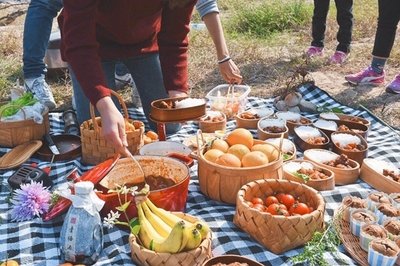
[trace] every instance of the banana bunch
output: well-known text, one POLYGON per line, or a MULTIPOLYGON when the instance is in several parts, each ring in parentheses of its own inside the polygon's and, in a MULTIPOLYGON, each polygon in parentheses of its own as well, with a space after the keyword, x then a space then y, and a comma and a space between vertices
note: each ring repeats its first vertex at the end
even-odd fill
POLYGON ((144 247, 157 252, 166 253, 175 253, 194 249, 199 246, 210 230, 207 224, 204 222, 199 221, 194 223, 187 221, 163 209, 157 207, 148 199, 139 204, 137 204, 138 216, 140 226, 139 237, 144 247))

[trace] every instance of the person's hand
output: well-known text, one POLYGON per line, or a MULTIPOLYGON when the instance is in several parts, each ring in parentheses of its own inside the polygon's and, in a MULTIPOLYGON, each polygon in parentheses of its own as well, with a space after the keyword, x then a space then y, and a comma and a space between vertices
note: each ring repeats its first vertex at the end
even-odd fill
POLYGON ((168 90, 169 97, 172 98, 183 97, 187 97, 188 95, 187 93, 180 91, 174 90, 170 90, 169 92, 168 90))
POLYGON ((104 97, 99 100, 96 104, 96 108, 97 108, 100 114, 102 122, 102 133, 105 140, 109 142, 115 147, 117 151, 126 156, 127 156, 126 151, 127 151, 126 146, 128 146, 126 137, 125 128, 125 121, 122 115, 115 105, 110 97, 104 97))
POLYGON ((240 71, 232 59, 227 61, 219 64, 219 69, 222 76, 227 83, 232 84, 240 84, 242 81, 242 76, 240 75, 240 71))

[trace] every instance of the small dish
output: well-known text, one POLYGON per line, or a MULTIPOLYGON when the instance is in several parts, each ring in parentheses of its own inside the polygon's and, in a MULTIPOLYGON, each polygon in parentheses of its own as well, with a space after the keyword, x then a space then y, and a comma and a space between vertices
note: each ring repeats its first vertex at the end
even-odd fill
POLYGON ((183 97, 179 97, 177 98, 169 98, 156 100, 151 103, 150 117, 153 121, 162 122, 175 122, 191 120, 195 120, 205 115, 206 111, 206 102, 201 99, 191 99, 194 100, 198 100, 194 106, 178 108, 172 107, 178 103, 178 102, 189 101, 191 98, 183 97))
POLYGON ((364 118, 363 118, 356 116, 349 115, 336 113, 322 113, 321 112, 320 117, 327 120, 339 120, 362 124, 368 127, 369 128, 371 124, 371 122, 364 118))
POLYGON ((257 122, 257 127, 258 139, 263 140, 270 138, 280 138, 283 133, 284 137, 284 138, 288 138, 288 129, 284 120, 280 119, 273 119, 266 117, 261 119, 257 122))
POLYGON ((369 158, 365 158, 363 162, 361 169, 360 178, 379 191, 387 193, 398 193, 400 190, 400 181, 395 181, 392 177, 384 175, 384 170, 389 170, 389 172, 393 172, 394 174, 399 175, 400 173, 399 169, 392 163, 386 161, 369 158))
POLYGON ((304 151, 310 149, 329 149, 330 144, 330 140, 329 139, 325 133, 319 129, 311 126, 299 126, 294 128, 294 142, 300 149, 304 151))
MULTIPOLYGON (((54 161, 61 161, 74 159, 82 155, 81 148, 81 139, 79 136, 71 134, 61 134, 59 135, 52 135, 52 139, 55 145, 59 149, 60 154, 54 156, 54 161)), ((42 145, 40 149, 36 153, 37 157, 42 160, 51 161, 53 156, 53 153, 47 145, 42 145)))
POLYGON ((326 168, 332 171, 335 175, 335 185, 343 185, 355 183, 357 181, 360 171, 360 165, 356 161, 349 159, 345 160, 346 155, 339 155, 331 151, 326 150, 322 149, 311 149, 304 151, 304 159, 309 160, 313 162, 318 166, 326 168), (332 166, 332 162, 336 160, 343 161, 347 166, 347 168, 332 166))
POLYGON ((245 257, 236 255, 223 255, 221 256, 217 256, 210 259, 201 265, 204 266, 212 266, 221 264, 224 265, 234 263, 241 263, 246 264, 249 266, 262 266, 262 264, 260 263, 245 257))
MULTIPOLYGON (((324 167, 317 166, 316 164, 310 161, 299 159, 301 160, 294 160, 287 162, 283 163, 283 177, 284 179, 293 181, 305 184, 319 191, 329 190, 333 190, 335 186, 334 173, 330 170, 324 167), (301 177, 299 177, 298 172, 304 167, 308 169, 316 170, 322 173, 327 177, 323 179, 315 179, 311 177, 306 181, 301 177)), ((310 175, 305 175, 308 176, 310 175)))
POLYGON ((332 151, 338 154, 345 154, 351 159, 355 160, 362 166, 363 160, 367 157, 368 151, 368 145, 365 139, 360 135, 352 131, 340 132, 336 131, 331 134, 332 146, 332 151), (352 141, 355 143, 348 143, 352 141))
POLYGON ((289 130, 289 135, 293 135, 294 133, 294 128, 298 126, 305 126, 313 124, 311 123, 313 122, 309 119, 297 113, 291 112, 290 111, 286 112, 281 111, 276 113, 276 117, 282 119, 286 121, 286 124, 289 130))
MULTIPOLYGON (((283 157, 283 161, 287 161, 291 160, 296 159, 296 152, 297 152, 295 144, 290 140, 288 139, 283 139, 282 148, 283 157)), ((274 145, 278 148, 279 148, 280 144, 280 138, 271 138, 266 140, 267 143, 270 143, 274 145)))
POLYGON ((225 131, 227 119, 225 114, 223 112, 217 111, 207 111, 205 116, 201 117, 199 120, 199 128, 205 133, 213 133, 218 130, 225 131))
POLYGON ((253 108, 240 113, 235 116, 237 128, 255 129, 257 128, 257 124, 260 119, 265 117, 269 117, 273 115, 274 111, 270 108, 253 108))

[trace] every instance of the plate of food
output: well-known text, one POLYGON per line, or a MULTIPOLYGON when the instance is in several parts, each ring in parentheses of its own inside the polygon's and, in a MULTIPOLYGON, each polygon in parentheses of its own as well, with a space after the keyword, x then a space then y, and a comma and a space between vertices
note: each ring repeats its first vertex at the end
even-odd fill
POLYGON ((204 99, 191 98, 183 97, 177 98, 169 98, 156 100, 151 103, 150 117, 153 121, 158 122, 177 122, 191 120, 195 120, 205 115, 206 113, 206 103, 204 99))
POLYGON ((387 161, 369 158, 365 158, 361 168, 360 178, 362 179, 376 189, 388 193, 395 193, 400 192, 400 170, 392 163, 387 161))

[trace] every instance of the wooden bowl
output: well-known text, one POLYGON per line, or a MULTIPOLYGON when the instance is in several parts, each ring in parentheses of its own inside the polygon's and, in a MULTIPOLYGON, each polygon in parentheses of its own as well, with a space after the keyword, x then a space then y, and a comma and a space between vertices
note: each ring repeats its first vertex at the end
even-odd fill
POLYGON ((329 149, 330 143, 330 141, 328 137, 324 132, 317 128, 321 135, 321 136, 325 138, 326 142, 322 144, 313 144, 309 143, 301 138, 297 133, 296 130, 297 126, 294 130, 294 143, 303 151, 310 149, 329 149))
POLYGON ((361 144, 365 147, 363 150, 359 151, 353 151, 344 149, 340 147, 339 147, 338 143, 334 143, 332 140, 332 151, 338 154, 345 154, 351 159, 357 161, 361 166, 363 162, 363 160, 367 157, 368 149, 368 145, 365 139, 360 135, 352 131, 341 132, 335 131, 337 132, 332 133, 331 138, 336 135, 341 134, 347 134, 351 135, 356 136, 361 140, 361 144))
POLYGON ((363 118, 356 116, 349 115, 343 114, 337 114, 337 115, 340 119, 340 120, 344 121, 348 121, 354 123, 362 124, 369 128, 371 124, 371 122, 363 118))
POLYGON ((255 108, 253 109, 247 110, 238 114, 235 116, 236 124, 237 128, 256 129, 257 127, 258 121, 262 118, 266 117, 270 117, 274 113, 273 109, 267 108, 255 108), (247 112, 252 112, 258 114, 259 118, 253 119, 247 119, 242 117, 242 115, 247 112))
POLYGON ((265 179, 254 181, 244 185, 237 194, 237 202, 236 211, 233 222, 240 228, 249 234, 262 245, 274 253, 279 254, 297 247, 303 245, 310 240, 314 232, 323 230, 324 226, 324 219, 325 203, 323 197, 314 189, 303 184, 286 180, 265 179), (305 215, 292 216, 286 217, 282 215, 272 215, 266 212, 262 212, 249 206, 246 202, 255 197, 265 198, 276 193, 289 193, 315 210, 305 215))
POLYGON ((169 98, 156 100, 151 103, 150 117, 153 121, 162 122, 177 122, 191 120, 195 120, 205 115, 206 113, 206 103, 205 100, 203 104, 190 107, 180 108, 174 108, 170 109, 161 107, 161 102, 164 102, 168 104, 186 99, 188 97, 179 97, 177 98, 169 98))
POLYGON ((333 190, 335 186, 335 184, 334 173, 330 170, 326 169, 328 168, 318 166, 314 163, 311 161, 298 159, 296 160, 288 161, 283 164, 283 177, 284 179, 293 181, 305 184, 319 191, 329 190, 333 190), (305 181, 301 178, 298 177, 292 173, 286 170, 285 169, 285 165, 292 162, 296 162, 300 163, 305 162, 312 164, 314 168, 322 172, 329 177, 327 179, 315 180, 311 179, 307 181, 305 181))
POLYGON ((320 156, 311 154, 316 151, 318 152, 322 152, 331 154, 331 156, 339 156, 339 155, 331 151, 320 149, 312 149, 304 151, 304 159, 309 160, 316 164, 316 165, 327 169, 331 171, 335 174, 334 179, 335 177, 335 185, 345 185, 354 183, 357 181, 360 171, 360 165, 356 161, 349 159, 349 165, 353 168, 343 168, 333 167, 325 164, 321 161, 320 156))
POLYGON ((205 121, 204 118, 207 117, 207 113, 206 112, 206 116, 199 119, 199 128, 205 133, 213 133, 216 131, 220 130, 225 131, 226 127, 226 124, 227 120, 226 115, 222 112, 218 112, 222 115, 223 119, 222 121, 218 121, 214 122, 210 121, 205 121))
MULTIPOLYGON (((396 193, 400 192, 400 182, 396 182, 391 178, 383 175, 383 173, 377 171, 377 166, 386 164, 388 165, 387 169, 391 168, 395 170, 396 166, 389 162, 369 158, 365 158, 361 168, 360 178, 366 182, 377 190, 387 193, 396 193)), ((384 168, 383 166, 378 168, 384 168)))
MULTIPOLYGON (((319 127, 316 123, 318 120, 314 120, 316 121, 313 122, 313 126, 317 128, 323 132, 327 135, 330 140, 331 138, 331 134, 337 130, 326 129, 328 128, 319 127)), ((336 127, 337 129, 337 125, 338 121, 336 120, 326 120, 324 121, 334 122, 336 125, 336 127)), ((322 119, 318 119, 320 120, 324 120, 322 119)))
POLYGON ((220 256, 214 257, 206 261, 202 266, 211 266, 218 265, 218 263, 220 263, 224 265, 227 265, 233 263, 245 263, 249 266, 262 266, 262 264, 260 263, 245 257, 237 255, 224 255, 220 256))
MULTIPOLYGON (((258 139, 263 140, 270 138, 280 138, 282 134, 284 134, 284 138, 288 138, 288 131, 289 131, 285 123, 281 126, 285 128, 285 131, 281 133, 274 133, 265 131, 262 125, 264 120, 265 121, 269 119, 269 118, 266 117, 259 120, 257 124, 257 129, 258 139)), ((273 119, 276 120, 278 119, 273 119)), ((282 121, 284 121, 283 119, 282 121)))

